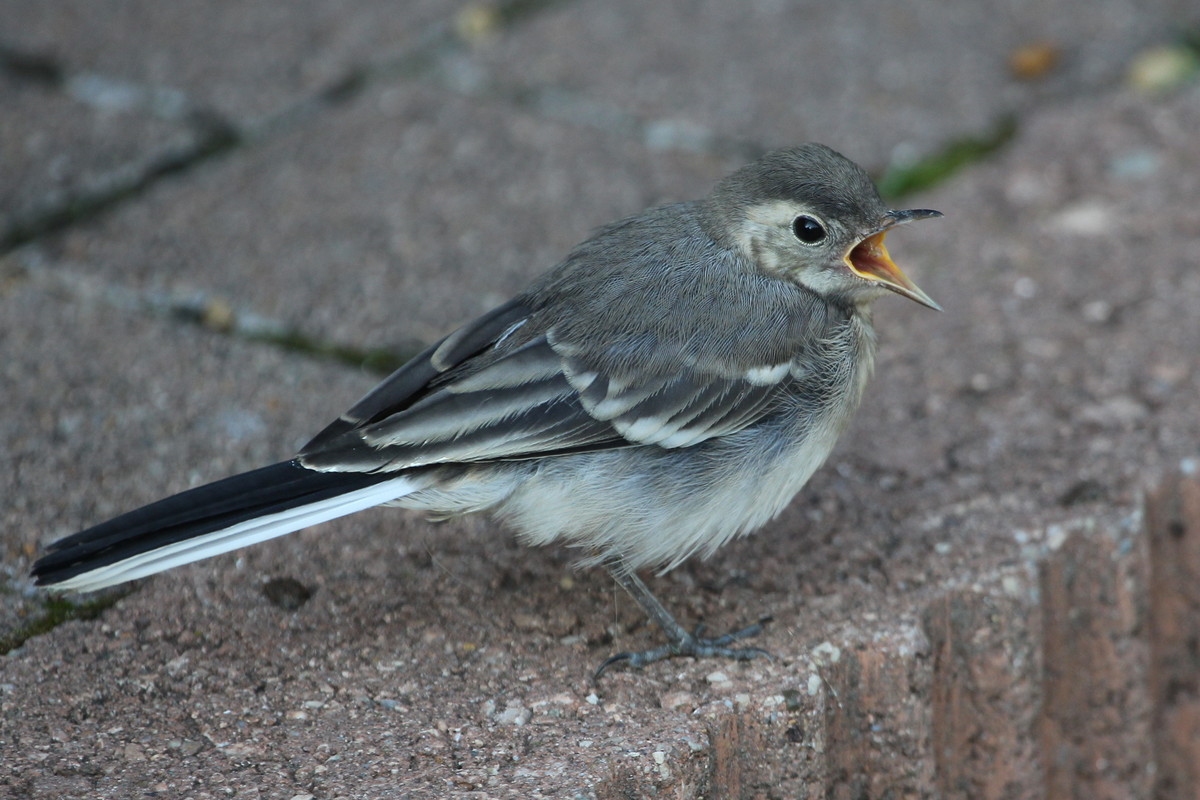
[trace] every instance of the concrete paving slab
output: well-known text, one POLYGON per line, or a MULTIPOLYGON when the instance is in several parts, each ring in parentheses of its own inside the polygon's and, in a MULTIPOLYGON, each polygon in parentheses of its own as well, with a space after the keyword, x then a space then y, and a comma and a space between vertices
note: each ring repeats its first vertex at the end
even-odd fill
POLYGON ((478 62, 504 82, 576 93, 665 124, 653 129, 668 139, 706 131, 744 142, 780 146, 808 140, 829 142, 871 168, 879 169, 892 159, 924 154, 951 138, 988 131, 1005 115, 1115 84, 1132 54, 1147 44, 1172 38, 1200 24, 1196 4, 1182 0, 1158 0, 1134 5, 1118 0, 1101 2, 915 3, 728 3, 709 0, 646 3, 624 0, 615 3, 561 4, 477 51, 478 62), (1045 68, 1031 73, 1032 81, 1015 77, 1009 60, 1024 47, 1046 54, 1045 68))
POLYGON ((343 79, 370 56, 381 57, 415 43, 434 25, 450 18, 462 3, 433 0, 411 0, 402 4, 365 0, 332 4, 313 0, 297 3, 228 2, 218 6, 194 0, 167 5, 147 0, 126 0, 101 6, 81 0, 49 4, 30 0, 10 0, 4 4, 4 42, 23 51, 45 54, 73 72, 94 72, 112 80, 182 91, 192 104, 240 124, 268 118, 343 79))
MULTIPOLYGON (((238 559, 199 567, 198 595, 169 583, 149 594, 137 593, 113 608, 116 640, 108 623, 72 623, 6 657, 3 672, 5 790, 27 797, 137 795, 145 791, 188 792, 237 785, 224 776, 232 763, 255 761, 255 779, 238 785, 269 788, 267 796, 293 796, 303 788, 295 781, 327 783, 322 774, 343 759, 348 732, 335 729, 370 719, 373 779, 359 786, 393 786, 400 771, 413 778, 418 764, 441 762, 448 746, 458 750, 459 735, 440 730, 463 713, 483 726, 461 745, 474 755, 454 775, 435 767, 428 795, 438 796, 456 780, 465 786, 495 779, 484 766, 507 764, 531 774, 503 776, 518 785, 536 786, 539 773, 557 762, 526 757, 529 722, 535 731, 565 715, 578 719, 582 736, 602 710, 561 691, 528 700, 522 682, 529 682, 532 662, 517 673, 501 663, 501 682, 483 696, 463 686, 461 668, 448 669, 446 660, 533 658, 550 640, 546 624, 565 635, 578 623, 571 615, 560 618, 525 607, 518 628, 544 643, 510 648, 512 620, 479 614, 498 585, 507 597, 521 592, 522 556, 509 539, 481 527, 417 525, 418 536, 377 536, 373 559, 394 564, 399 574, 378 574, 370 587, 360 571, 362 521, 349 537, 345 528, 329 527, 333 571, 320 577, 303 565, 317 554, 294 550, 299 541, 250 568, 238 559), (348 644, 359 672, 353 699, 348 694, 330 704, 330 692, 350 674, 313 668, 340 648, 327 638, 349 623, 339 608, 349 601, 374 621, 359 617, 350 627, 363 633, 381 620, 401 626, 403 640, 428 652, 434 662, 421 665, 379 638, 380 650, 364 663, 366 639, 348 644), (264 576, 282 571, 308 585, 319 597, 303 627, 315 638, 281 645, 291 664, 269 677, 272 644, 297 618, 276 608, 262 594, 264 576), (233 709, 263 708, 256 696, 270 683, 297 700, 269 719, 255 711, 253 740, 260 740, 266 724, 274 745, 252 744, 196 727, 192 708, 221 726, 233 709), (131 658, 108 667, 110 642, 128 642, 129 631, 149 625, 175 646, 177 633, 186 630, 182 649, 166 661, 142 658, 143 646, 117 648, 131 658), (68 717, 27 709, 57 730, 11 726, 10 700, 63 709, 61 700, 71 694, 68 717), (237 586, 265 615, 262 628, 230 615, 222 584, 237 586), (36 764, 41 746, 72 741, 50 757, 55 766, 26 773, 15 754, 28 747, 36 764), (143 679, 182 681, 148 699, 128 694, 124 688, 135 674, 143 679), (486 641, 454 629, 455 616, 469 615, 491 631, 486 641), (427 692, 441 673, 457 699, 454 712, 427 692), (309 697, 292 696, 294 677, 323 674, 309 697), (311 761, 274 752, 293 747, 298 735, 311 761), (429 592, 408 598, 414 568, 429 592), (221 609, 210 624, 192 614, 205 607, 221 609), (472 605, 457 607, 447 596, 464 590, 472 605), (251 683, 229 678, 231 667, 252 672, 251 683), (452 545, 435 556, 430 544, 449 535, 452 545), (54 692, 39 691, 56 674, 54 692), (347 563, 337 564, 343 554, 359 550, 347 563)), ((197 481, 286 456, 327 417, 331 395, 348 386, 353 393, 333 401, 341 405, 356 396, 354 372, 304 361, 268 349, 130 316, 94 297, 83 297, 18 271, 5 275, 4 322, 6 415, 0 437, 11 460, 5 472, 4 565, 21 575, 35 544, 197 481)), ((658 741, 627 734, 620 742, 626 749, 658 741)), ((574 593, 558 587, 562 563, 545 588, 568 597, 574 593)), ((356 759, 349 773, 361 780, 366 763, 356 759)), ((411 515, 385 515, 411 529, 411 515)))
POLYGON ((0 635, 24 624, 33 608, 25 574, 41 544, 203 480, 289 457, 312 431, 317 419, 333 416, 359 393, 357 374, 340 366, 294 361, 274 349, 257 347, 209 332, 130 314, 84 281, 27 272, 9 258, 3 262, 0 379, 5 402, 0 431, 5 466, 0 519, 6 573, 17 590, 19 612, 0 623, 0 635))
MULTIPOLYGON (((915 147, 988 124, 999 109, 1026 109, 1019 137, 1005 154, 919 200, 951 215, 888 239, 896 258, 949 310, 939 316, 893 298, 880 303, 881 363, 861 414, 828 466, 770 530, 652 583, 682 619, 727 629, 769 610, 777 619, 762 640, 778 660, 742 666, 682 661, 586 681, 597 662, 617 648, 650 645, 654 635, 600 572, 571 573, 569 552, 524 549, 485 520, 430 526, 403 512, 379 510, 148 580, 96 620, 68 623, 0 658, 0 793, 15 797, 190 796, 806 796, 1033 796, 1053 781, 1088 779, 1124 797, 1148 797, 1152 771, 1145 546, 1137 520, 1138 498, 1150 475, 1200 453, 1196 240, 1199 97, 1194 89, 1160 98, 1105 90, 1131 51, 1195 12, 1174 3, 1080 9, 965 7, 908 10, 820 7, 673 5, 567 5, 475 52, 477 61, 516 83, 565 88, 656 119, 684 118, 726 135, 775 144, 822 137, 877 167, 903 143, 915 147), (1036 87, 1001 79, 1011 48, 1046 37, 1063 48, 1064 65, 1036 87), (1063 642, 1102 657, 1057 660, 1063 642), (1080 693, 1058 691, 1064 663, 1080 693), (1096 727, 1110 746, 1089 749, 1096 727), (833 110, 812 122, 813 101, 833 110)), ((174 490, 283 456, 372 383, 368 375, 131 312, 108 293, 200 292, 345 343, 424 343, 515 290, 595 225, 662 199, 694 196, 731 165, 716 157, 657 152, 617 130, 587 132, 513 107, 386 81, 261 145, 157 188, 110 216, 13 255, 0 272, 0 447, 13 466, 0 472, 5 630, 36 606, 21 581, 36 543, 174 490)), ((135 2, 100 20, 84 5, 12 4, 23 32, 57 31, 33 43, 84 69, 175 87, 239 119, 285 105, 320 85, 408 17, 333 19, 329 6, 235 7, 229 16, 135 2)))
MULTIPOLYGON (((597 689, 586 675, 612 648, 645 644, 653 637, 601 573, 570 573, 568 552, 523 549, 484 520, 430 527, 401 512, 380 510, 153 578, 95 622, 66 624, 4 658, 0 690, 5 757, 0 786, 22 798, 123 796, 146 791, 200 798, 236 793, 361 797, 694 795, 733 785, 798 796, 858 785, 870 797, 888 790, 927 794, 946 766, 931 746, 929 609, 981 596, 1001 654, 986 685, 1011 687, 996 708, 1020 757, 1005 786, 1035 792, 1042 779, 1028 753, 1037 722, 1038 561, 1070 541, 1112 542, 1113 559, 1142 551, 1132 519, 1146 474, 1197 453, 1200 325, 1189 312, 1200 300, 1192 254, 1199 232, 1190 210, 1200 97, 1194 91, 1163 99, 1121 93, 1038 114, 1008 153, 917 202, 950 211, 948 219, 896 233, 892 254, 949 310, 940 316, 892 298, 878 307, 882 362, 861 414, 826 469, 771 529, 653 582, 684 620, 707 619, 715 630, 770 610, 778 620, 762 640, 778 660, 741 666, 683 661, 609 675, 597 689), (271 578, 290 578, 315 591, 296 611, 279 608, 262 593, 271 578)), ((22 468, 6 471, 3 495, 25 498, 3 522, 19 567, 31 537, 48 537, 93 515, 278 455, 279 440, 293 444, 328 416, 331 394, 356 394, 366 378, 216 337, 153 323, 21 282, 5 283, 6 396, 18 398, 2 432, 22 468)), ((1147 773, 1116 773, 1103 776, 1144 797, 1147 773)), ((1142 742, 1149 722, 1144 713, 1123 718, 1122 731, 1142 742)), ((1121 586, 1136 606, 1137 569, 1121 586)), ((953 613, 958 636, 981 634, 953 613)))
POLYGON ((199 132, 181 121, 164 119, 120 109, 104 109, 84 104, 58 88, 43 83, 19 80, 0 70, 0 104, 4 109, 4 123, 0 128, 0 158, 4 166, 0 173, 0 237, 18 226, 34 224, 48 210, 62 208, 77 196, 106 193, 117 185, 123 185, 166 157, 196 147, 199 132))
MULTIPOLYGON (((1040 465, 1058 465, 1059 476, 1034 478, 1028 487, 1063 497, 1072 478, 1103 479, 1114 497, 1132 488, 1153 463, 1196 455, 1193 344, 1200 335, 1200 322, 1187 310, 1198 288, 1192 251, 1200 229, 1185 207, 1200 185, 1192 169, 1200 150, 1187 132, 1200 118, 1200 95, 1195 86, 1170 97, 1154 97, 1127 91, 1077 101, 1032 117, 1016 143, 1000 158, 975 168, 922 201, 949 211, 944 226, 956 232, 952 253, 938 253, 941 265, 926 282, 952 294, 941 332, 918 348, 936 366, 925 379, 906 371, 913 384, 898 396, 922 397, 932 413, 949 414, 944 427, 970 439, 952 448, 954 473, 968 461, 984 465, 1001 452, 1022 452, 1040 465), (978 404, 990 410, 973 424, 953 416, 978 404), (1135 458, 1115 443, 1137 439, 1144 454, 1135 458), (977 224, 987 233, 973 238, 957 238, 977 224), (977 339, 986 359, 960 343, 977 339)), ((914 237, 917 258, 931 258, 925 248, 937 240, 914 237)), ((900 444, 900 452, 921 452, 915 437, 900 444)))
POLYGON ((700 196, 732 165, 725 160, 700 155, 652 153, 615 135, 540 120, 503 104, 453 96, 430 87, 380 83, 351 102, 256 147, 242 149, 200 174, 165 182, 96 223, 78 227, 42 246, 50 261, 84 264, 89 271, 140 289, 188 295, 203 292, 325 340, 409 350, 428 343, 513 295, 599 226, 656 203, 700 196))
MULTIPOLYGON (((484 787, 502 797, 535 796, 558 783, 583 787, 604 782, 614 758, 654 775, 702 777, 709 748, 703 722, 680 715, 646 730, 647 713, 590 701, 587 673, 598 657, 588 635, 609 644, 605 626, 613 593, 604 575, 571 578, 563 556, 546 550, 536 557, 482 521, 432 527, 402 512, 373 512, 251 551, 180 570, 168 581, 147 581, 96 622, 71 622, 3 657, 0 795, 30 797, 127 796, 151 791, 207 798, 231 790, 278 798, 325 791, 435 797, 484 787), (291 578, 313 594, 300 613, 275 606, 264 594, 268 578, 291 578), (585 629, 566 599, 599 611, 585 629), (570 754, 595 745, 596 761, 583 770, 570 754), (551 653, 561 647, 579 657, 561 662, 551 653), (502 599, 515 613, 489 611, 502 599)), ((285 456, 326 418, 331 397, 363 380, 352 371, 128 314, 95 293, 10 267, 3 296, 5 414, 0 439, 12 460, 4 473, 4 547, 8 584, 20 591, 34 544, 195 482, 285 456)), ((32 605, 29 594, 5 591, 6 626, 32 605)))

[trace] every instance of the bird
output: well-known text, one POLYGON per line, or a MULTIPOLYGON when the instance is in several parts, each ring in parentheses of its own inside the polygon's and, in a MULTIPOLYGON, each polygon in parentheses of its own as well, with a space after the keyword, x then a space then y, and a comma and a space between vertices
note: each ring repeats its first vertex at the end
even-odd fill
POLYGON ((714 639, 680 624, 637 574, 650 568, 664 572, 763 526, 786 506, 827 458, 857 407, 874 366, 876 341, 870 306, 889 292, 941 310, 892 260, 883 240, 897 226, 942 215, 930 209, 891 210, 864 169, 827 146, 810 143, 767 153, 720 180, 706 198, 656 207, 602 227, 516 297, 454 331, 407 362, 309 441, 292 458, 181 492, 54 542, 32 568, 37 585, 79 592, 113 586, 381 505, 419 510, 440 518, 487 511, 529 545, 564 543, 579 549, 581 566, 603 566, 663 632, 665 644, 609 657, 594 675, 621 661, 636 669, 672 656, 753 659, 768 653, 739 643, 761 631, 763 621, 714 639))

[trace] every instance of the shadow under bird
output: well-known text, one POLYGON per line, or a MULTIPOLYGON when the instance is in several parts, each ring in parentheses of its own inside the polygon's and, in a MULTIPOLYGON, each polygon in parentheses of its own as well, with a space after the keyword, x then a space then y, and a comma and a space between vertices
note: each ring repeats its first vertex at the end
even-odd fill
POLYGON ((761 625, 712 639, 684 630, 635 573, 644 568, 668 569, 760 527, 784 508, 826 458, 856 408, 873 367, 875 340, 869 304, 889 291, 938 308, 890 259, 883 240, 892 227, 941 214, 930 210, 890 210, 863 169, 825 146, 810 144, 773 152, 726 177, 705 199, 655 208, 603 228, 517 297, 445 337, 403 366, 304 446, 294 458, 177 494, 60 540, 32 568, 39 584, 77 592, 100 589, 266 540, 377 505, 391 505, 449 516, 487 510, 512 527, 526 544, 565 542, 582 549, 585 564, 603 564, 666 634, 665 646, 608 658, 597 673, 620 661, 638 667, 674 655, 752 658, 765 651, 735 645, 761 625))

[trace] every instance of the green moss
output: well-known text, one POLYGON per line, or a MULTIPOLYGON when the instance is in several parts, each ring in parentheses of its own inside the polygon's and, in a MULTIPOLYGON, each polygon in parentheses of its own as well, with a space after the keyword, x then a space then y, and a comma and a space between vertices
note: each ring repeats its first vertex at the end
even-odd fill
POLYGON ((978 135, 962 137, 950 141, 933 153, 917 160, 889 166, 878 182, 881 195, 890 200, 895 200, 930 188, 944 182, 963 168, 987 158, 1010 142, 1017 132, 1017 123, 1013 117, 1004 117, 989 130, 978 135))
POLYGON ((406 362, 410 356, 381 348, 360 348, 321 341, 296 330, 289 330, 251 333, 244 336, 247 340, 270 344, 285 350, 334 361, 383 375, 389 374, 406 362))
POLYGON ((132 588, 121 591, 112 592, 87 601, 77 603, 60 595, 49 595, 42 601, 42 613, 17 630, 0 637, 0 657, 20 647, 31 638, 48 633, 63 623, 74 620, 90 620, 95 619, 122 599, 132 593, 132 588))

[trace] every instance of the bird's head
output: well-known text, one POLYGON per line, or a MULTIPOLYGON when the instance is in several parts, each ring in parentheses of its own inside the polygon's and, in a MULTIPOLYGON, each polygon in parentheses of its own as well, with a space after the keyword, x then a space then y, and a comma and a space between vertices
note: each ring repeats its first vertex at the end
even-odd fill
POLYGON ((705 224, 711 234, 738 249, 762 271, 794 281, 827 300, 863 305, 891 290, 935 310, 941 308, 898 268, 884 246, 884 238, 893 227, 916 220, 941 216, 940 212, 929 210, 890 210, 882 201, 874 184, 862 168, 824 145, 810 144, 776 151, 733 173, 719 184, 703 205, 705 224))

